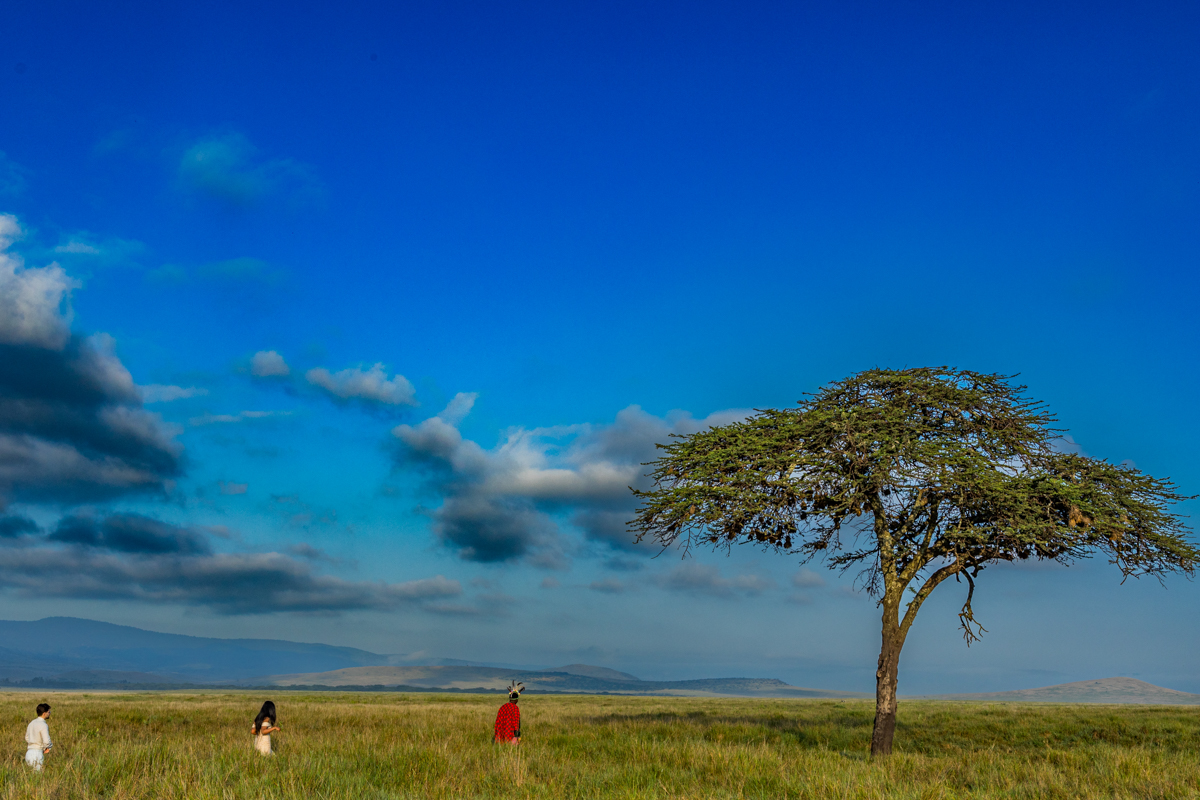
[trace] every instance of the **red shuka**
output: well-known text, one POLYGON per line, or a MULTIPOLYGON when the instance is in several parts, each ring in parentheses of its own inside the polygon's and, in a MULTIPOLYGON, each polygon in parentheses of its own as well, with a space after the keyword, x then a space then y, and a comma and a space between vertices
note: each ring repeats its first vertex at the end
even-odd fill
POLYGON ((494 741, 513 742, 520 738, 520 712, 516 703, 508 702, 499 708, 494 727, 494 741))

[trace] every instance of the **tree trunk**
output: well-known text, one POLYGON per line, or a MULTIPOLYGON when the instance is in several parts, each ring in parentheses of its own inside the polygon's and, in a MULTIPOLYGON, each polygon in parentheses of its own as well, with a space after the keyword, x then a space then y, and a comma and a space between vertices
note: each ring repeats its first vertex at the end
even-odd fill
POLYGON ((885 599, 883 619, 882 642, 877 671, 876 710, 870 751, 873 757, 890 755, 896 725, 898 664, 903 641, 898 621, 898 608, 885 599))

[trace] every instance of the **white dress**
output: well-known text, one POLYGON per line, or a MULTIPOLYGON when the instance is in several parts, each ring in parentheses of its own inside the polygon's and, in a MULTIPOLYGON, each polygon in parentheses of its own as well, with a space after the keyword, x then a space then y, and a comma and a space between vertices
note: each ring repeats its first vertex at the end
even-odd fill
MULTIPOLYGON (((260 754, 268 756, 272 755, 271 737, 269 733, 255 733, 255 748, 260 754)), ((268 718, 263 720, 261 728, 266 729, 274 726, 274 721, 268 718)))

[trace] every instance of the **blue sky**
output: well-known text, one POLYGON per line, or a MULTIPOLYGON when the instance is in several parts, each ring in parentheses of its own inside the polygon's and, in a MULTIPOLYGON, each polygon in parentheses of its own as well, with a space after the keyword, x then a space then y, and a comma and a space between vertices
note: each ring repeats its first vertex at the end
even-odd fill
MULTIPOLYGON (((1200 70, 1195 7, 902 4, 384 4, 128 3, 104 5, 10 2, 0 34, 0 226, 0 334, 6 385, 29 384, 42 404, 19 431, 7 416, 0 580, 6 619, 68 614, 187 634, 293 638, 403 654, 546 665, 585 661, 659 678, 752 675, 829 688, 870 690, 877 648, 877 610, 843 578, 787 557, 745 549, 681 559, 631 545, 620 526, 632 506, 626 490, 659 440, 759 408, 788 405, 822 384, 869 367, 943 365, 1014 374, 1055 411, 1084 453, 1137 466, 1200 493, 1195 414, 1200 187, 1200 70)), ((1196 585, 1183 581, 1125 583, 1104 563, 990 569, 980 581, 976 613, 991 633, 968 651, 955 628, 958 586, 938 589, 905 647, 900 692, 987 691, 1122 674, 1199 692, 1196 585)))

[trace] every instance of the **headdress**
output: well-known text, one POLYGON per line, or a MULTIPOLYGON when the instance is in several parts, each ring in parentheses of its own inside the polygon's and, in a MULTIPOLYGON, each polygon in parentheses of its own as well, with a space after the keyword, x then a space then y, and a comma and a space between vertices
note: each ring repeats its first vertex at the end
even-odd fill
POLYGON ((514 680, 510 682, 508 696, 510 700, 517 699, 524 690, 524 685, 514 680))

